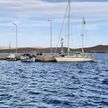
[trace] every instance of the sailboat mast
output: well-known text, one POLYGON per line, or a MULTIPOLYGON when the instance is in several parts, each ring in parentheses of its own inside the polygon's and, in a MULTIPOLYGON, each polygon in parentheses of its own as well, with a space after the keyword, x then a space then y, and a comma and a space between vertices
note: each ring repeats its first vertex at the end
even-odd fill
POLYGON ((51 19, 47 21, 51 22, 50 23, 50 52, 52 56, 52 20, 51 19))
POLYGON ((69 8, 68 13, 68 57, 69 55, 70 49, 69 46, 70 48, 69 44, 70 32, 70 0, 68 0, 68 4, 69 8))
POLYGON ((9 56, 11 53, 11 45, 9 41, 9 56))
POLYGON ((84 53, 83 43, 84 39, 84 31, 85 19, 83 17, 82 26, 82 36, 81 34, 82 38, 82 53, 84 53))
POLYGON ((62 56, 64 52, 63 49, 63 38, 61 38, 61 52, 62 56))

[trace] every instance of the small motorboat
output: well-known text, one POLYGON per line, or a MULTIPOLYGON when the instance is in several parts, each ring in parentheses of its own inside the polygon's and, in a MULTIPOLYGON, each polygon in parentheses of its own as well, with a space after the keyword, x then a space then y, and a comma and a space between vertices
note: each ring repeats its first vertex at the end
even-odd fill
POLYGON ((25 54, 21 56, 20 59, 21 62, 35 62, 36 60, 36 58, 35 57, 30 55, 31 54, 25 54))

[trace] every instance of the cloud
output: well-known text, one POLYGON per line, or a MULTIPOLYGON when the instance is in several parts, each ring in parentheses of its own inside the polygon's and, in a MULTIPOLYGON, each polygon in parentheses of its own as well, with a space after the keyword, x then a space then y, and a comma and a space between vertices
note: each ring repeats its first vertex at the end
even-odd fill
MULTIPOLYGON (((0 22, 9 24, 9 22, 15 21, 19 21, 21 23, 25 23, 23 24, 27 26, 27 24, 33 26, 46 26, 49 25, 45 22, 50 18, 55 20, 55 23, 61 23, 64 15, 67 4, 67 2, 57 2, 55 3, 51 2, 47 2, 44 0, 9 0, 0 0, 0 16, 2 16, 2 18, 0 18, 0 22)), ((100 21, 100 19, 108 19, 108 13, 107 15, 108 9, 108 2, 72 2, 71 5, 71 10, 72 22, 77 23, 78 23, 82 20, 80 20, 84 15, 86 19, 89 19, 88 22, 100 21)))

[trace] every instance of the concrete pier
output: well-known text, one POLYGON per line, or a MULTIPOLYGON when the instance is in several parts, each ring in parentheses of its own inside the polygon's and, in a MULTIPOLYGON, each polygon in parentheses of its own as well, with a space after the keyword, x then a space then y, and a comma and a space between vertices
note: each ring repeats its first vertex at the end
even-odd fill
POLYGON ((38 62, 56 62, 56 61, 53 55, 37 55, 37 57, 36 57, 38 62))
MULTIPOLYGON (((52 55, 36 55, 35 58, 36 58, 36 62, 56 62, 55 57, 52 55)), ((20 60, 21 54, 19 54, 14 58, 8 58, 9 54, 5 53, 7 54, 1 53, 0 56, 0 60, 14 61, 16 61, 20 60)))

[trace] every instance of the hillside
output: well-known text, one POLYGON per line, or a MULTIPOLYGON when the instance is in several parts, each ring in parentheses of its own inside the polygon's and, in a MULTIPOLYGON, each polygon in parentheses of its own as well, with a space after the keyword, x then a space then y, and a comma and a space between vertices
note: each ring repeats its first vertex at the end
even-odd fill
MULTIPOLYGON (((100 53, 104 52, 102 53, 108 52, 108 45, 97 45, 97 46, 85 48, 84 49, 85 52, 96 52, 100 53)), ((45 53, 50 52, 50 48, 34 48, 30 47, 27 47, 23 48, 18 48, 18 52, 24 53, 27 52, 47 52, 45 53)), ((0 48, 0 52, 2 53, 7 52, 9 52, 9 49, 5 48, 0 48)), ((81 52, 81 48, 77 48, 79 49, 69 49, 72 51, 76 51, 81 52)), ((64 52, 68 51, 67 50, 66 46, 65 48, 64 46, 64 52)), ((11 49, 10 53, 11 52, 15 52, 15 49, 11 49)), ((52 51, 55 52, 56 48, 52 48, 52 51)), ((61 50, 61 48, 58 48, 57 51, 60 52, 61 50)))
MULTIPOLYGON (((103 53, 108 52, 108 45, 97 45, 97 46, 85 48, 84 49, 85 52, 94 52, 103 53)), ((81 48, 77 49, 74 50, 77 51, 75 50, 80 51, 81 51, 81 48)))

